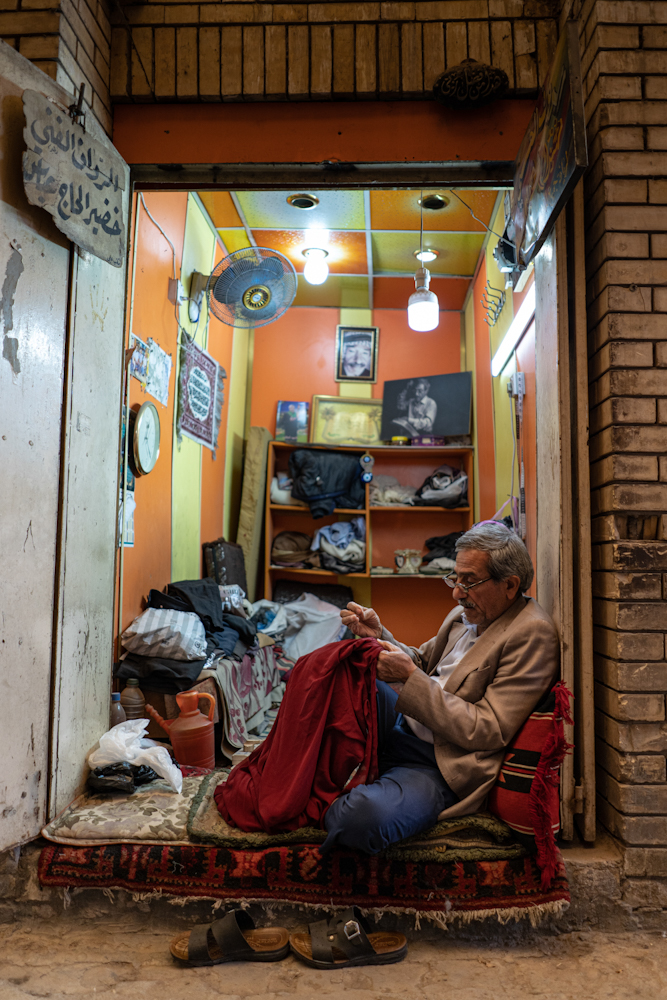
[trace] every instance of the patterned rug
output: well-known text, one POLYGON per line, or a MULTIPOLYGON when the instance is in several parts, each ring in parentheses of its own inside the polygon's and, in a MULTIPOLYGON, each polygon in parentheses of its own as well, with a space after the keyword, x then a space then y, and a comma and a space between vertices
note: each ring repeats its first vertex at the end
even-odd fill
POLYGON ((366 914, 407 913, 444 925, 457 918, 467 920, 495 917, 503 921, 527 916, 534 925, 549 915, 559 915, 569 904, 568 886, 562 859, 549 892, 540 891, 540 872, 529 855, 493 861, 414 861, 387 855, 365 856, 353 851, 336 850, 322 858, 315 844, 302 843, 251 849, 238 849, 209 846, 116 844, 82 847, 51 844, 43 849, 39 863, 39 876, 42 886, 68 887, 121 888, 140 894, 159 894, 237 902, 268 902, 297 904, 329 910, 358 904, 366 914))

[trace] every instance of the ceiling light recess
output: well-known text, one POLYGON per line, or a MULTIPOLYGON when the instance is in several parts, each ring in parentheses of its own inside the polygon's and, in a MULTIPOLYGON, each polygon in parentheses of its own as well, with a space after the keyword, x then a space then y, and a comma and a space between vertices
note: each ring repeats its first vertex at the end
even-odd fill
POLYGON ((436 259, 439 255, 439 251, 429 248, 424 248, 419 250, 415 250, 413 254, 417 259, 423 263, 429 263, 436 259))
POLYGON ((429 194, 424 197, 420 198, 419 203, 422 208, 427 210, 434 211, 442 210, 447 207, 449 203, 449 199, 442 195, 438 194, 429 194))
POLYGON ((319 285, 325 282, 329 274, 329 268, 326 259, 328 252, 320 248, 306 248, 301 252, 306 259, 303 275, 306 281, 313 285, 319 285))
POLYGON ((286 200, 293 207, 302 210, 308 210, 316 208, 319 203, 319 199, 314 195, 306 193, 299 193, 288 196, 286 200))

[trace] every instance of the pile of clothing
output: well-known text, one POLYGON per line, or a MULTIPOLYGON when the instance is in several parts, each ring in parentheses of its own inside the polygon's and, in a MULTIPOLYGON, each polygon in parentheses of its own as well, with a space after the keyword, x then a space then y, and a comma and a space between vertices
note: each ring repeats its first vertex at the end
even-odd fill
POLYGON ((270 489, 270 499, 273 504, 301 506, 307 508, 308 505, 302 501, 292 497, 292 480, 290 476, 283 472, 278 472, 272 479, 270 489))
POLYGON ((272 637, 281 646, 284 653, 289 659, 295 661, 300 657, 342 638, 346 630, 341 620, 339 608, 307 592, 303 592, 296 600, 283 603, 262 599, 252 604, 252 615, 250 620, 262 634, 272 637))
POLYGON ((395 477, 381 474, 375 474, 369 488, 370 503, 374 506, 388 506, 393 504, 406 505, 411 504, 416 494, 416 488, 408 486, 401 485, 395 477))
POLYGON ((284 689, 280 666, 284 669, 286 664, 280 647, 272 645, 260 649, 256 625, 247 617, 241 597, 242 589, 220 586, 211 578, 170 583, 164 593, 150 590, 146 610, 134 620, 121 636, 124 653, 114 669, 114 676, 121 681, 137 677, 144 689, 164 695, 165 701, 181 691, 214 684, 220 710, 217 714, 222 720, 221 747, 228 756, 241 747, 249 732, 262 729, 281 700, 284 689), (233 608, 233 614, 225 610, 225 605, 233 608))
POLYGON ((320 528, 313 538, 303 532, 291 531, 280 532, 273 540, 271 551, 271 565, 294 569, 309 568, 320 568, 341 574, 359 573, 364 572, 366 549, 366 525, 364 516, 357 516, 348 521, 340 521, 320 528))
POLYGON ((412 503, 419 506, 441 506, 445 508, 453 508, 467 505, 468 499, 468 476, 460 469, 444 464, 435 470, 432 475, 428 477, 417 491, 412 503))
POLYGON ((331 514, 337 506, 352 509, 362 509, 365 504, 365 485, 362 479, 362 468, 359 455, 314 449, 296 449, 289 455, 289 472, 292 480, 291 495, 294 499, 308 504, 313 518, 317 519, 331 514))
POLYGON ((370 501, 373 506, 405 505, 426 506, 441 506, 445 508, 453 508, 467 505, 468 477, 462 470, 445 464, 439 467, 427 477, 418 489, 402 484, 393 476, 375 475, 369 489, 370 501))
POLYGON ((453 532, 443 536, 435 536, 426 540, 425 545, 429 551, 423 558, 423 564, 420 569, 421 573, 444 574, 451 572, 455 569, 456 552, 455 547, 456 542, 464 532, 453 532))

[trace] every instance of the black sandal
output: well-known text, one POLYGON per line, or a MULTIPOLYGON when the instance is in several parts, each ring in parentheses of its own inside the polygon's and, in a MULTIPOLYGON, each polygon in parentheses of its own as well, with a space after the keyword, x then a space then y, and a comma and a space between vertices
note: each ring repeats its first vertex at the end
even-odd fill
POLYGON ((196 925, 192 931, 179 934, 170 943, 170 951, 175 958, 192 966, 202 967, 235 961, 274 962, 285 958, 289 953, 289 942, 287 929, 278 927, 255 929, 254 921, 246 911, 234 910, 209 925, 196 925))
POLYGON ((392 964, 403 960, 407 953, 407 938, 402 934, 391 932, 370 932, 368 923, 355 906, 332 918, 309 925, 309 933, 294 933, 289 936, 290 947, 297 957, 309 966, 318 969, 331 969, 351 966, 392 964))

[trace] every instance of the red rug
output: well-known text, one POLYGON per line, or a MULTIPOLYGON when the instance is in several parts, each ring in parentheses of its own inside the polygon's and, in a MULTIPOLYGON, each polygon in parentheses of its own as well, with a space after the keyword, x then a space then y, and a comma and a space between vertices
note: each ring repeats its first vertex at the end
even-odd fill
POLYGON ((570 897, 562 858, 549 891, 540 889, 540 872, 531 856, 495 861, 410 861, 339 850, 322 857, 313 844, 275 846, 263 849, 232 849, 201 845, 182 846, 123 844, 77 847, 49 843, 40 855, 39 876, 42 886, 66 887, 121 888, 137 893, 160 893, 183 897, 199 897, 235 901, 287 902, 331 909, 355 904, 367 911, 409 912, 444 923, 458 916, 468 920, 494 915, 502 920, 527 916, 535 923, 547 915, 562 913, 570 897))

